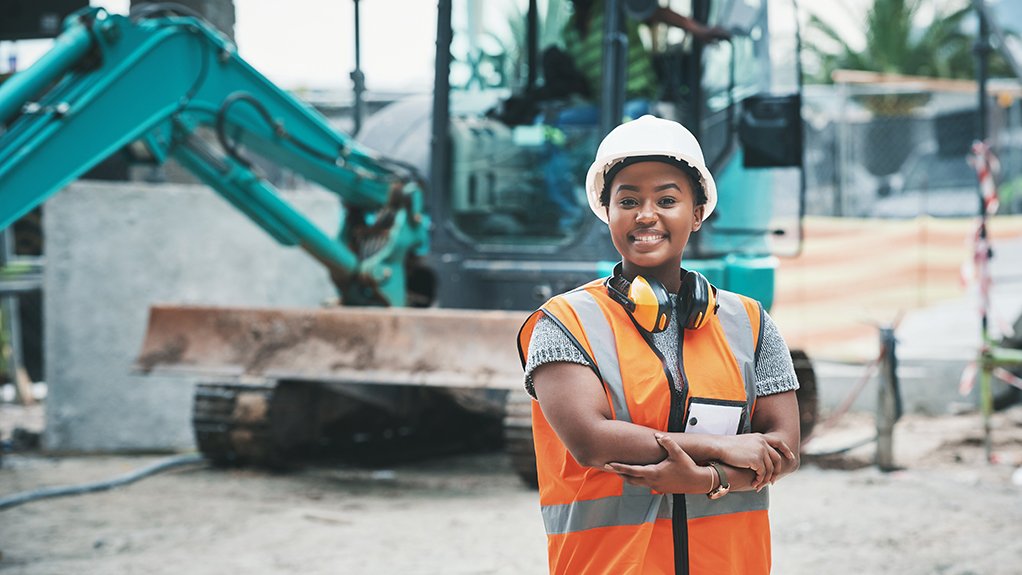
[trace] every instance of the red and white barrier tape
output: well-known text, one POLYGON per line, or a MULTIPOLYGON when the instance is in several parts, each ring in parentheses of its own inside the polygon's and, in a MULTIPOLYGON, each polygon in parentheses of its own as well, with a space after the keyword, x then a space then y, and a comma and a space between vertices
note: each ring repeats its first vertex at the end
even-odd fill
MULTIPOLYGON (((977 364, 973 362, 966 366, 962 373, 960 381, 959 390, 960 395, 967 396, 973 389, 978 371, 977 364)), ((992 370, 993 376, 1002 381, 1017 388, 1022 389, 1022 379, 1006 369, 1001 367, 997 367, 992 370)))
POLYGON ((972 146, 971 154, 968 158, 969 163, 977 173, 985 210, 988 215, 996 214, 998 207, 998 199, 996 178, 1000 171, 999 161, 988 144, 977 140, 972 146))

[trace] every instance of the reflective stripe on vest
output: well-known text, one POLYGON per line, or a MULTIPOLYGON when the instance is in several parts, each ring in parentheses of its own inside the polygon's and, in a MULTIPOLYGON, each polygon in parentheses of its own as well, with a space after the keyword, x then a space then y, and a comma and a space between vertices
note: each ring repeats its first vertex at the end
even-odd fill
MULTIPOLYGON (((755 376, 755 353, 754 332, 750 318, 740 298, 734 293, 719 290, 717 316, 742 374, 746 395, 746 415, 743 426, 743 433, 750 433, 753 408, 756 397, 755 376)), ((716 516, 747 511, 767 510, 769 506, 769 489, 765 488, 760 491, 735 492, 717 500, 711 500, 701 494, 686 494, 686 510, 688 519, 716 516)))
POLYGON ((615 419, 627 422, 632 422, 628 409, 618 356, 615 347, 615 340, 610 324, 592 295, 584 290, 577 290, 563 295, 576 312, 587 334, 599 372, 610 393, 615 419))
POLYGON ((547 534, 563 534, 603 527, 637 525, 671 517, 670 498, 663 494, 653 494, 650 489, 625 484, 622 495, 574 502, 562 505, 549 505, 540 507, 547 534))
POLYGON ((743 303, 737 295, 730 292, 719 291, 717 300, 719 304, 717 314, 732 352, 735 356, 742 374, 746 393, 746 416, 742 433, 748 433, 751 429, 751 416, 756 397, 755 376, 755 347, 751 321, 743 303))
POLYGON ((768 487, 760 491, 732 492, 720 499, 712 500, 701 494, 690 494, 686 495, 687 516, 689 520, 699 518, 716 516, 747 511, 766 511, 769 506, 769 498, 768 487))

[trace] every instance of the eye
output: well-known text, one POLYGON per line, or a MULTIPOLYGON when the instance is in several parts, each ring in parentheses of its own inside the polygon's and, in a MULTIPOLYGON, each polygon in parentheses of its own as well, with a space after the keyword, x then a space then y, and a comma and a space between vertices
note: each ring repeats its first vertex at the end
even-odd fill
POLYGON ((623 208, 631 208, 635 207, 639 205, 638 201, 633 198, 623 198, 618 201, 618 205, 623 208))
POLYGON ((669 196, 665 196, 658 200, 658 205, 665 207, 669 207, 674 205, 678 203, 677 199, 673 197, 669 196))

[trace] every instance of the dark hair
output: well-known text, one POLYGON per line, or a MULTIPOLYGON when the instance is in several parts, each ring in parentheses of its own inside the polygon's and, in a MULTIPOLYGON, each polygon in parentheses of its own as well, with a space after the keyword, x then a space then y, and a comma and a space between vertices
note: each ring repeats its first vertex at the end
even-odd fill
POLYGON ((639 156, 629 157, 613 165, 605 171, 604 186, 600 196, 600 203, 604 206, 609 206, 612 181, 622 169, 633 164, 650 161, 665 163, 681 170, 688 177, 693 193, 696 206, 707 204, 707 197, 702 181, 702 176, 698 169, 683 161, 678 160, 669 156, 655 155, 653 156, 639 156))

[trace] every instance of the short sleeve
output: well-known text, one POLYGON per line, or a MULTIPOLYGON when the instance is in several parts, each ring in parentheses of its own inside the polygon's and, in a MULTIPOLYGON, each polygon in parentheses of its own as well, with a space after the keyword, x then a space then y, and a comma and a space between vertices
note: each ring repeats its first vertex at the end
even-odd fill
POLYGON ((799 385, 789 350, 772 318, 764 311, 762 315, 762 331, 759 354, 756 364, 756 391, 758 396, 770 395, 798 389, 799 385))
POLYGON ((538 367, 547 363, 559 362, 575 363, 591 367, 591 364, 563 331, 551 320, 545 316, 537 319, 529 345, 525 370, 525 386, 528 393, 535 399, 534 384, 532 378, 533 371, 538 367))

